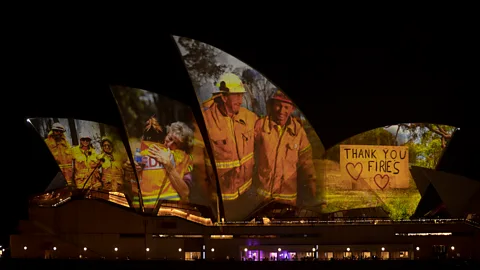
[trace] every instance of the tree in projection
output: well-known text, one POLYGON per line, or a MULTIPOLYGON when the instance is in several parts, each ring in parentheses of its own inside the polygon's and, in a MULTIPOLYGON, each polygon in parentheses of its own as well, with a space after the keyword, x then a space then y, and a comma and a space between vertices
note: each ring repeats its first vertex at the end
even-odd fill
POLYGON ((207 44, 191 39, 183 37, 179 37, 178 42, 186 52, 183 55, 184 62, 188 71, 194 87, 197 91, 202 86, 209 83, 208 78, 217 78, 227 70, 228 66, 225 64, 218 63, 216 60, 217 56, 223 52, 207 44))
POLYGON ((145 123, 146 119, 147 119, 155 113, 155 104, 153 98, 146 98, 146 94, 151 96, 151 93, 138 89, 128 87, 120 86, 113 86, 112 89, 121 112, 124 119, 124 123, 130 137, 135 137, 139 138, 142 136, 145 123), (139 100, 146 101, 144 102, 139 102, 139 100))
POLYGON ((246 89, 248 97, 247 99, 250 104, 247 104, 247 108, 248 107, 255 112, 260 115, 267 115, 267 110, 266 106, 267 102, 276 90, 276 87, 271 83, 263 76, 255 70, 250 68, 244 68, 240 70, 234 70, 234 74, 235 73, 241 77, 246 89))
POLYGON ((451 126, 432 124, 405 123, 403 124, 399 124, 397 128, 397 134, 401 131, 408 134, 408 140, 406 144, 409 146, 410 156, 410 162, 418 166, 434 169, 453 134, 456 128, 451 126))

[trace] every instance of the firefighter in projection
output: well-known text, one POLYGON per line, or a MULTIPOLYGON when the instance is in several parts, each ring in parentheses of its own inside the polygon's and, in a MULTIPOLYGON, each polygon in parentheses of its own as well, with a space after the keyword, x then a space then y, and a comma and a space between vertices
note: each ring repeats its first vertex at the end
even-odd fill
POLYGON ((268 102, 268 116, 262 118, 257 121, 255 125, 255 156, 257 167, 255 183, 258 193, 267 199, 271 199, 292 205, 301 206, 310 205, 314 203, 316 182, 316 176, 312 158, 312 148, 301 122, 290 115, 295 110, 295 106, 288 97, 278 90, 271 98, 268 102), (305 197, 300 199, 297 194, 301 190, 305 190, 305 197))
MULTIPOLYGON (((237 75, 230 73, 226 73, 221 76, 216 84, 217 89, 221 96, 214 99, 210 106, 203 111, 205 122, 209 135, 216 165, 222 197, 224 201, 235 200, 244 193, 251 187, 254 164, 253 153, 254 155, 254 126, 257 118, 256 114, 241 106, 245 89, 241 80, 237 75)), ((207 165, 210 164, 210 160, 206 160, 207 165)))
POLYGON ((91 138, 89 134, 79 134, 80 144, 72 148, 73 159, 74 165, 74 176, 75 184, 77 189, 88 189, 92 186, 98 188, 102 185, 99 182, 99 174, 98 170, 95 170, 97 163, 97 153, 95 149, 91 143, 91 138))
MULTIPOLYGON (((119 192, 123 192, 123 187, 124 171, 122 166, 123 162, 120 157, 118 153, 115 152, 113 141, 107 137, 103 137, 101 141, 101 145, 102 151, 97 157, 98 162, 100 162, 101 176, 101 189, 109 191, 119 192)), ((98 187, 94 185, 94 188, 98 187)))
POLYGON ((72 160, 72 151, 70 143, 66 140, 65 132, 66 130, 64 126, 59 123, 54 123, 45 141, 49 149, 54 157, 60 168, 64 177, 65 177, 68 186, 74 186, 73 176, 72 175, 73 171, 72 160))
POLYGON ((175 122, 166 127, 167 131, 162 143, 158 141, 159 136, 146 136, 150 130, 160 134, 162 131, 155 118, 150 118, 147 124, 144 136, 141 143, 142 166, 143 168, 140 174, 140 187, 145 208, 153 208, 157 202, 163 200, 189 202, 190 187, 192 186, 192 178, 193 162, 191 154, 194 142, 194 131, 182 122, 175 122))

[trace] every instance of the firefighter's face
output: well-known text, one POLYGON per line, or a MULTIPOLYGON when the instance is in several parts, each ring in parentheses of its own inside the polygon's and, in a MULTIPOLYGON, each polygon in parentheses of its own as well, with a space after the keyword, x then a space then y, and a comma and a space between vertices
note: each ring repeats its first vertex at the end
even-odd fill
POLYGON ((243 100, 243 93, 233 93, 231 94, 227 94, 222 96, 222 98, 225 104, 227 111, 234 114, 238 113, 242 104, 243 100))
POLYGON ((82 146, 83 147, 88 147, 90 144, 91 140, 88 138, 82 138, 81 137, 80 142, 82 146))
POLYGON ((274 100, 273 103, 273 120, 277 122, 278 124, 283 125, 285 124, 292 112, 293 112, 294 108, 290 103, 278 101, 279 100, 274 100))
POLYGON ((171 132, 165 137, 165 141, 164 143, 165 147, 169 148, 170 150, 174 150, 178 148, 179 142, 179 141, 176 135, 171 132))
POLYGON ((113 145, 108 141, 104 141, 102 144, 102 148, 105 153, 109 154, 113 152, 113 145))
POLYGON ((63 131, 55 129, 53 131, 53 136, 57 139, 61 138, 63 134, 63 131))

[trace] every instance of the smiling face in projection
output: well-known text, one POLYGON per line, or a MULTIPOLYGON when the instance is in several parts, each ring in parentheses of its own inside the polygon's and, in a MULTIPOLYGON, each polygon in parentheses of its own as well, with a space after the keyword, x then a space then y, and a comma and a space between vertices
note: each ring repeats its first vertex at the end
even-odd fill
POLYGON ((294 109, 293 105, 289 103, 276 100, 275 101, 274 99, 272 109, 273 107, 273 120, 278 124, 282 126, 285 125, 286 122, 290 116, 294 109))
POLYGON ((222 97, 223 102, 224 100, 225 108, 228 114, 237 114, 240 110, 243 100, 243 93, 233 93, 229 94, 224 94, 222 97))

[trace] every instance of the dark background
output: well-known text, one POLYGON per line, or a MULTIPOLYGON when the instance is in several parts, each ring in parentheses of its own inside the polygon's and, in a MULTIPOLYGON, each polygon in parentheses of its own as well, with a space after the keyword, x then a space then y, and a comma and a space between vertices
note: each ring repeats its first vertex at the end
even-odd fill
POLYGON ((65 31, 54 28, 31 25, 28 31, 17 34, 23 38, 16 49, 8 52, 15 62, 9 67, 14 73, 12 86, 7 87, 3 93, 2 116, 8 122, 3 124, 2 141, 5 147, 1 195, 0 245, 7 245, 9 233, 14 233, 19 219, 27 218, 27 202, 29 197, 44 190, 57 172, 54 160, 47 159, 48 150, 34 130, 25 124, 25 117, 68 117, 101 122, 121 127, 121 119, 108 84, 121 84, 157 92, 190 105, 196 115, 200 113, 194 91, 175 45, 169 34, 188 36, 213 45, 238 58, 259 71, 287 93, 301 109, 317 132, 326 148, 360 132, 381 126, 405 122, 427 122, 451 125, 461 127, 461 134, 443 169, 478 179, 478 172, 475 168, 479 149, 477 141, 478 105, 478 63, 473 59, 479 47, 474 42, 477 31, 467 18, 440 17, 389 21, 354 21, 350 22, 307 20, 295 26, 285 22, 268 28, 256 22, 246 23, 234 31, 208 31, 209 25, 197 21, 195 28, 170 29, 151 31, 139 29, 132 30, 84 31, 76 28, 65 31))

